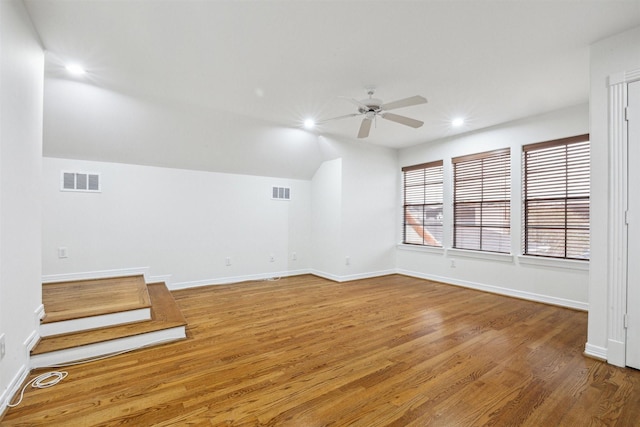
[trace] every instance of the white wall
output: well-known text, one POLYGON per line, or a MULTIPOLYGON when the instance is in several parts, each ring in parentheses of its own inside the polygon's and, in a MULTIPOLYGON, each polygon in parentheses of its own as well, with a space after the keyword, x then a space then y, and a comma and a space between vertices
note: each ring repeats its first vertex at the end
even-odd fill
POLYGON ((42 248, 43 272, 47 277, 64 274, 147 267, 151 277, 171 275, 170 287, 179 287, 226 282, 306 272, 310 266, 311 210, 310 181, 163 168, 112 163, 51 158, 45 157, 43 171, 44 182, 42 248), (102 193, 60 192, 60 175, 63 170, 101 173, 102 193), (271 200, 272 186, 290 186, 292 199, 288 201, 271 200), (58 259, 58 247, 67 247, 68 258, 58 259), (226 257, 231 257, 231 265, 226 267, 226 257), (292 252, 296 252, 297 260, 292 260, 292 252), (272 253, 276 262, 269 261, 272 253))
POLYGON ((609 177, 612 172, 609 159, 608 77, 614 74, 640 69, 640 27, 592 44, 591 51, 590 125, 592 155, 591 164, 591 274, 589 282, 589 298, 590 304, 587 348, 606 356, 608 345, 609 306, 612 302, 608 301, 609 275, 613 266, 608 264, 609 227, 611 220, 608 216, 609 203, 612 196, 609 192, 609 177))
POLYGON ((42 111, 44 56, 37 36, 21 1, 4 1, 0 1, 0 169, 0 333, 6 333, 6 355, 0 363, 0 413, 6 408, 7 400, 20 384, 27 372, 29 346, 35 343, 41 296, 40 232, 41 226, 41 183, 42 111))
POLYGON ((43 272, 46 280, 60 280, 73 274, 148 267, 150 277, 170 275, 172 288, 204 284, 225 283, 254 278, 305 273, 311 271, 338 281, 390 273, 395 270, 395 250, 397 183, 397 167, 395 150, 355 143, 320 138, 325 157, 337 157, 322 163, 311 180, 276 178, 44 157, 43 236, 43 272), (102 193, 63 192, 59 190, 61 171, 101 173, 102 193), (292 186, 292 201, 286 202, 270 200, 272 185, 292 186), (59 247, 67 248, 68 258, 58 258, 59 247), (225 257, 232 257, 232 266, 225 266, 225 257), (276 256, 276 262, 269 262, 270 253, 276 256))
POLYGON ((340 269, 342 257, 341 239, 342 235, 342 158, 323 162, 314 175, 312 181, 311 226, 312 232, 312 267, 315 274, 321 274, 326 277, 334 278, 340 275, 340 269))
POLYGON ((396 263, 395 254, 395 238, 398 225, 396 213, 399 187, 397 157, 397 151, 369 145, 366 141, 343 146, 342 243, 341 274, 346 280, 395 272, 396 263), (348 256, 350 260, 347 266, 344 258, 348 256))
MULTIPOLYGON (((230 173, 303 179, 310 179, 324 159, 316 135, 297 128, 279 126, 256 119, 218 110, 205 109, 196 105, 184 105, 159 99, 150 99, 105 88, 102 81, 91 73, 77 79, 57 78, 54 70, 49 70, 45 79, 44 144, 44 155, 50 157, 69 158, 230 173)), ((47 63, 54 66, 52 57, 47 63)))
MULTIPOLYGON (((444 213, 445 249, 423 249, 408 245, 399 245, 397 252, 397 267, 403 273, 515 296, 583 309, 587 309, 588 293, 588 265, 583 262, 534 260, 530 257, 521 257, 521 240, 522 229, 521 220, 521 145, 588 133, 588 104, 573 107, 497 126, 465 135, 401 150, 399 154, 399 171, 400 167, 438 160, 444 160, 445 187, 444 213), (452 236, 452 177, 451 158, 506 147, 511 147, 512 202, 511 207, 512 213, 511 230, 513 255, 490 255, 469 251, 451 250, 452 236), (451 260, 455 260, 455 267, 451 267, 451 260)), ((401 243, 402 237, 401 227, 397 227, 397 241, 401 243)), ((402 210, 398 209, 397 217, 402 218, 402 210)))
POLYGON ((314 273, 338 281, 344 281, 393 273, 395 269, 395 238, 398 183, 397 176, 397 150, 374 146, 365 142, 340 142, 321 136, 320 141, 327 156, 339 158, 324 163, 312 178, 313 242, 314 251, 313 268, 314 273))

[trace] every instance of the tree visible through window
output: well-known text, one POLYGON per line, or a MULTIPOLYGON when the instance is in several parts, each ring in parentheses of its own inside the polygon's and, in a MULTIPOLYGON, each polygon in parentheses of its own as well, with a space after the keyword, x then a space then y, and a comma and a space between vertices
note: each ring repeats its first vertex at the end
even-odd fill
POLYGON ((442 246, 442 218, 443 196, 443 160, 402 168, 404 179, 404 210, 403 233, 403 243, 431 246, 442 246))
POLYGON ((454 233, 453 248, 506 253, 511 253, 510 222, 510 193, 511 189, 510 166, 510 148, 454 158, 452 160, 454 172, 454 233))
POLYGON ((589 134, 523 146, 524 240, 524 255, 530 255, 568 259, 589 260, 590 160, 589 134))

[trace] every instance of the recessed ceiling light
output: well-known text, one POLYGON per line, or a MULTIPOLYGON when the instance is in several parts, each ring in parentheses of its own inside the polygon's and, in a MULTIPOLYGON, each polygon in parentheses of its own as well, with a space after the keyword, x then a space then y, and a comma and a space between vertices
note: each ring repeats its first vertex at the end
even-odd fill
POLYGON ((66 66, 66 70, 72 74, 75 75, 82 75, 86 73, 85 69, 80 65, 78 64, 70 64, 66 66))
POLYGON ((463 125, 464 123, 464 119, 462 118, 456 118, 452 120, 451 124, 455 127, 459 127, 463 125))
POLYGON ((306 119, 304 122, 304 124, 305 128, 310 129, 314 127, 315 125, 315 121, 312 119, 306 119))

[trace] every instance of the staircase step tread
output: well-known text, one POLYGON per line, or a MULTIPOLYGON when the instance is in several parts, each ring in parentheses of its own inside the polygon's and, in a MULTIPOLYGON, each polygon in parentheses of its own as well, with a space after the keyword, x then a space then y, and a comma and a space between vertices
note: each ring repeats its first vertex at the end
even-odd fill
POLYGON ((183 326, 187 324, 174 298, 164 283, 147 284, 151 304, 151 320, 116 326, 42 338, 31 352, 32 355, 36 355, 61 350, 127 337, 183 326))
POLYGON ((122 312, 127 311, 148 308, 151 304, 145 281, 143 275, 96 279, 42 284, 42 299, 46 314, 41 323, 49 323, 122 312))

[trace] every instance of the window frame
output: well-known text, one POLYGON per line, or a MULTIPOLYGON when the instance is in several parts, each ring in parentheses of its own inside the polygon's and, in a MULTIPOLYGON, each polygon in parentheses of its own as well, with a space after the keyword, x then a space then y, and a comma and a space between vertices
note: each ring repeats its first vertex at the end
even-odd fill
POLYGON ((591 193, 590 182, 590 133, 530 144, 522 145, 522 252, 524 256, 565 261, 589 262, 590 256, 590 197, 591 193), (544 196, 529 197, 529 188, 532 182, 529 172, 530 153, 541 153, 541 151, 564 146, 563 156, 552 157, 547 153, 547 161, 554 162, 554 166, 534 168, 537 173, 549 172, 560 163, 564 168, 565 174, 564 181, 555 178, 551 184, 550 178, 546 178, 548 188, 552 189, 544 196), (542 225, 534 226, 530 225, 530 218, 532 214, 530 207, 533 202, 543 202, 558 204, 564 202, 564 214, 563 218, 564 226, 560 228, 549 221, 544 228, 542 225), (530 237, 532 230, 554 230, 563 232, 563 256, 537 253, 530 249, 534 243, 530 237), (586 208, 577 211, 587 215, 586 239, 582 236, 582 241, 586 240, 588 257, 580 257, 570 256, 570 249, 577 247, 571 245, 572 240, 575 244, 581 240, 577 236, 574 240, 569 238, 569 231, 585 231, 585 227, 569 226, 569 211, 570 204, 586 203, 586 208), (577 184, 586 185, 588 196, 569 196, 570 187, 577 184), (586 143, 586 155, 582 152, 572 156, 569 155, 569 146, 586 143), (558 191, 560 185, 564 186, 564 196, 554 196, 552 190, 558 191), (569 169, 576 176, 575 180, 569 181, 569 169), (569 164, 572 157, 576 162, 580 161, 582 165, 569 164))
POLYGON ((414 245, 420 247, 424 247, 443 248, 443 243, 442 238, 438 241, 429 230, 426 229, 426 222, 425 213, 427 209, 434 209, 440 208, 441 216, 439 225, 442 237, 444 235, 444 227, 442 219, 442 212, 444 205, 444 160, 438 160, 410 166, 402 167, 403 177, 403 220, 402 243, 408 245, 414 245), (408 188, 422 187, 422 203, 408 203, 408 188), (422 207, 422 218, 418 221, 407 221, 408 207, 422 207), (413 172, 419 170, 423 171, 423 178, 421 183, 408 184, 408 172, 413 172), (416 232, 422 239, 422 243, 411 242, 407 241, 407 227, 412 226, 416 232), (427 193, 434 193, 426 190, 433 187, 438 192, 439 185, 439 198, 428 197, 427 193), (427 183, 427 175, 428 171, 435 171, 436 177, 427 183))

